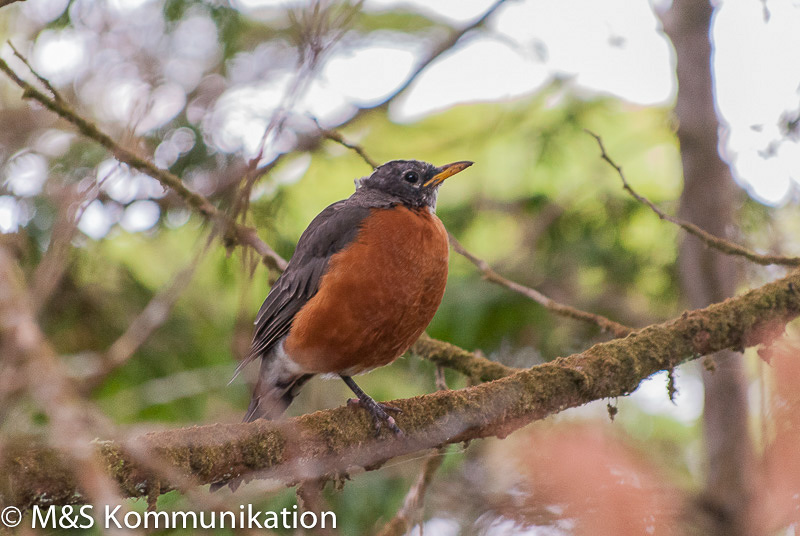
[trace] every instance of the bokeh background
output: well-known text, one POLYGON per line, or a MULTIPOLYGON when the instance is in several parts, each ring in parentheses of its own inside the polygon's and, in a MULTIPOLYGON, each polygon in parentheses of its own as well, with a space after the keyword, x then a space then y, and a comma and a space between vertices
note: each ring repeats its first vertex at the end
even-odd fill
MULTIPOLYGON (((586 129, 598 134, 633 186, 668 212, 676 213, 683 183, 673 107, 677 91, 674 52, 660 19, 670 2, 569 0, 308 2, 156 0, 27 0, 0 8, 0 55, 25 79, 36 80, 10 48, 9 41, 76 111, 94 122, 117 142, 173 172, 223 210, 258 228, 260 237, 287 259, 309 220, 330 203, 351 194, 354 180, 372 171, 357 153, 319 135, 321 128, 337 130, 377 161, 411 157, 439 164, 468 158, 477 164, 442 187, 438 212, 451 234, 500 273, 568 304, 638 327, 669 319, 690 306, 680 291, 677 260, 682 233, 627 195, 586 129)), ((124 433, 241 419, 249 396, 246 377, 227 385, 237 361, 247 353, 254 316, 276 274, 241 250, 222 247, 211 226, 152 178, 131 169, 42 107, 23 100, 19 89, 4 78, 0 89, 0 243, 14 250, 31 281, 39 281, 38 317, 45 334, 95 407, 124 433)), ((576 459, 609 456, 619 471, 637 475, 644 511, 674 519, 684 510, 676 496, 702 489, 706 464, 700 425, 704 394, 698 364, 676 370, 677 394, 669 400, 666 373, 655 375, 627 399, 597 402, 534 425, 506 440, 490 440, 451 448, 418 517, 426 534, 579 534, 581 514, 560 505, 581 502, 536 480, 561 455, 576 480, 603 482, 608 495, 628 505, 615 475, 576 469, 576 459), (606 404, 619 408, 612 423, 606 404)), ((800 111, 800 6, 787 1, 718 2, 711 27, 715 97, 721 125, 719 150, 735 178, 733 240, 759 251, 799 253, 800 111)), ((483 280, 471 262, 453 253, 445 299, 427 333, 509 365, 527 367, 584 349, 609 337, 597 328, 556 316, 524 297, 483 280)), ((324 493, 343 534, 372 534, 395 514, 423 464, 423 454, 397 460, 324 493)), ((378 400, 408 397, 435 390, 433 365, 408 356, 360 379, 361 386, 378 400)), ((762 450, 774 434, 769 408, 774 389, 772 371, 750 349, 745 354, 753 442, 762 450)), ((47 434, 49 422, 26 395, 3 397, 2 435, 47 434)), ((313 379, 289 411, 296 415, 341 404, 349 396, 341 383, 313 379)), ((247 485, 233 501, 256 501, 267 510, 293 504, 295 492, 264 482, 247 485)), ((784 273, 733 260, 743 290, 784 273)), ((186 498, 175 492, 160 498, 160 508, 189 508, 186 498)), ((463 377, 447 372, 450 388, 464 387, 463 377)), ((795 534, 790 521, 774 530, 795 534)), ((593 503, 579 512, 607 508, 593 503)))

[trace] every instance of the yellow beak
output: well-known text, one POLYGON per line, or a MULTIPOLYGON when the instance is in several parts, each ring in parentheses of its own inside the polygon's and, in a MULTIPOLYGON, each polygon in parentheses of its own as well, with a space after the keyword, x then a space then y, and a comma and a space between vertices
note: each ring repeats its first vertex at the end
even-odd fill
POLYGON ((423 187, 433 186, 437 186, 449 177, 458 173, 471 166, 474 163, 470 161, 459 161, 442 166, 438 168, 436 175, 423 184, 423 187))

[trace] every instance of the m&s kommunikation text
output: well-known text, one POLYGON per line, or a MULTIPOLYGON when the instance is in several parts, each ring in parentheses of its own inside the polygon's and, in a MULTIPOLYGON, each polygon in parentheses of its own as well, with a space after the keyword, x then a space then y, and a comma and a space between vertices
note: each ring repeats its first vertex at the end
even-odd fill
POLYGON ((32 506, 31 528, 59 528, 88 529, 100 522, 105 529, 122 528, 166 529, 185 528, 197 529, 204 528, 260 529, 336 528, 336 516, 334 512, 299 512, 296 504, 291 508, 284 508, 280 511, 258 510, 249 505, 239 505, 239 511, 124 511, 121 505, 107 505, 101 508, 101 515, 96 517, 93 505, 53 507, 32 506))

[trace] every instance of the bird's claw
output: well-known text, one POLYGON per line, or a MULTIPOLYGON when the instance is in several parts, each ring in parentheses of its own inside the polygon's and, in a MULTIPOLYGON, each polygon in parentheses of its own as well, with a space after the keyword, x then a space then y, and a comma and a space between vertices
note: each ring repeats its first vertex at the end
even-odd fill
POLYGON ((356 398, 352 398, 347 400, 348 407, 360 407, 364 409, 369 413, 373 420, 376 435, 379 434, 384 422, 396 437, 403 437, 404 433, 397 425, 395 419, 388 413, 393 413, 398 414, 403 413, 401 409, 390 405, 376 402, 370 399, 368 403, 356 398))

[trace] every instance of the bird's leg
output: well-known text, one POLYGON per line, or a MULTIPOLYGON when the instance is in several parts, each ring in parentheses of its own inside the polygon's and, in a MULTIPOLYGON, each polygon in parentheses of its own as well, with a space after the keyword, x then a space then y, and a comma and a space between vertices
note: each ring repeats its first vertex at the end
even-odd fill
POLYGON ((397 425, 394 418, 388 415, 387 411, 390 412, 400 413, 402 411, 398 408, 377 402, 364 392, 355 382, 350 376, 339 375, 357 397, 357 401, 348 401, 348 405, 357 404, 366 410, 371 416, 375 425, 376 432, 380 432, 381 424, 385 423, 396 436, 402 436, 403 432, 397 425))

